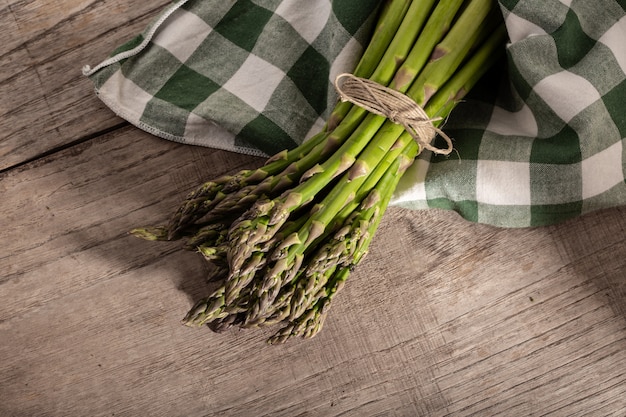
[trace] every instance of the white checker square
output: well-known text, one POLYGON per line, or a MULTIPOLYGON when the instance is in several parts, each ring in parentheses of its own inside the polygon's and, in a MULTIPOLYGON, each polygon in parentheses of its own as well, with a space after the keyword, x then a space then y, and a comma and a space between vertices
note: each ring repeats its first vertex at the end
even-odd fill
POLYGON ((185 138, 186 142, 193 145, 208 146, 221 149, 232 149, 235 145, 235 135, 221 126, 194 113, 190 113, 187 120, 183 137, 185 138))
POLYGON ((529 179, 530 177, 530 165, 526 162, 479 160, 477 164, 476 189, 476 200, 481 203, 497 205, 530 205, 531 201, 531 195, 529 179))
POLYGON ((152 100, 153 96, 129 79, 125 78, 121 71, 117 71, 98 89, 98 95, 117 115, 126 119, 130 122, 136 125, 140 122, 141 117, 148 102, 152 100))
POLYGON ((162 25, 158 30, 152 41, 167 50, 179 60, 184 63, 194 52, 209 34, 213 29, 200 18, 193 13, 188 12, 183 9, 177 9, 168 19, 168 24, 162 25))
POLYGON ((529 106, 525 104, 518 112, 510 112, 500 107, 495 106, 489 123, 485 130, 487 130, 500 135, 509 136, 538 137, 538 124, 529 106))
POLYGON ((361 44, 354 38, 351 38, 340 52, 332 63, 329 73, 329 79, 333 84, 337 76, 350 70, 355 67, 363 51, 361 44))
POLYGON ((600 95, 596 88, 586 79, 574 73, 565 70, 549 76, 540 81, 533 89, 551 108, 563 121, 567 123, 584 109, 595 102, 600 99, 600 95))
POLYGON ((332 5, 330 1, 326 0, 319 1, 303 0, 298 0, 294 1, 282 1, 274 12, 282 17, 310 44, 317 38, 324 28, 329 18, 332 11, 332 5), (310 16, 315 16, 314 20, 310 16))
POLYGON ((272 95, 279 84, 285 78, 285 73, 277 67, 254 55, 250 54, 237 71, 222 87, 239 98, 259 112, 264 110, 272 95))
POLYGON ((582 161, 582 197, 585 199, 598 195, 610 189, 620 183, 624 182, 624 178, 622 162, 623 140, 616 143, 604 150, 582 161))
POLYGON ((401 205, 404 203, 410 203, 416 201, 426 201, 426 195, 425 180, 430 164, 428 159, 417 158, 414 163, 410 166, 402 177, 394 192, 390 205, 401 205))
POLYGON ((618 21, 608 30, 604 34, 598 41, 602 43, 611 49, 614 55, 616 60, 624 73, 626 73, 626 15, 618 21))
POLYGON ((522 40, 531 36, 541 35, 545 35, 546 33, 541 27, 511 12, 506 18, 506 25, 508 32, 510 41, 513 43, 522 40))

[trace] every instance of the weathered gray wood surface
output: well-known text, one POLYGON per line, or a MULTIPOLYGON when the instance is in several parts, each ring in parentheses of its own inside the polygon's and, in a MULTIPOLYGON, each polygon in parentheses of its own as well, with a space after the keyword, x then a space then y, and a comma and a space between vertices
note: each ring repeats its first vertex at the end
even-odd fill
POLYGON ((263 343, 273 330, 213 332, 180 326, 180 320, 194 300, 206 293, 206 267, 199 255, 181 250, 179 243, 150 243, 127 236, 129 228, 163 221, 188 190, 207 177, 260 164, 260 159, 166 142, 124 124, 94 99, 89 82, 80 77, 80 65, 97 61, 113 47, 140 29, 160 7, 119 1, 2 1, 1 70, 2 124, 0 194, 0 416, 336 416, 494 416, 625 416, 626 408, 626 208, 598 212, 552 227, 509 230, 467 223, 451 212, 389 210, 370 253, 336 300, 323 331, 315 339, 271 347, 263 343))
POLYGON ((94 94, 84 94, 90 87, 80 72, 83 65, 96 63, 104 58, 116 47, 138 34, 168 1, 133 2, 114 0, 95 1, 91 0, 3 0, 0 4, 0 84, 0 170, 17 165, 54 149, 88 138, 122 123, 98 101, 94 94))

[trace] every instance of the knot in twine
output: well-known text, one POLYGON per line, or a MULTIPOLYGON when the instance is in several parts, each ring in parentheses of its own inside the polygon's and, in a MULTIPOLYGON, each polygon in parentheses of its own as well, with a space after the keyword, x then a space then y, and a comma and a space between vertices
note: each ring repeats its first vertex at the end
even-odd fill
POLYGON ((406 131, 412 136, 422 149, 427 149, 435 153, 447 155, 453 151, 452 139, 432 124, 436 121, 442 118, 429 118, 422 107, 410 98, 396 90, 381 85, 373 81, 355 76, 351 74, 345 73, 337 76, 335 80, 335 87, 342 102, 348 101, 372 113, 386 117, 392 122, 403 126, 406 131), (444 149, 435 147, 430 144, 438 133, 445 140, 448 146, 444 149), (340 86, 339 80, 345 78, 340 86))

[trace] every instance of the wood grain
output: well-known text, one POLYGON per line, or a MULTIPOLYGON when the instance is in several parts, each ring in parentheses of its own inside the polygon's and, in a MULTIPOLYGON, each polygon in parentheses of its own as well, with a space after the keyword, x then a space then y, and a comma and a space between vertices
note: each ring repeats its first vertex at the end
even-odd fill
POLYGON ((48 0, 13 0, 4 2, 0 15, 0 26, 4 29, 0 37, 0 133, 0 171, 36 158, 40 155, 120 125, 123 123, 96 98, 90 81, 81 74, 82 65, 97 63, 110 54, 113 49, 140 33, 150 21, 168 2, 164 0, 132 3, 118 0, 95 1, 91 0, 54 1, 48 0))
POLYGON ((626 412, 626 292, 622 274, 626 267, 625 209, 602 211, 553 227, 510 230, 468 223, 445 211, 413 212, 393 208, 387 214, 370 254, 341 292, 319 337, 276 347, 264 344, 272 329, 215 334, 206 329, 187 329, 179 323, 192 302, 207 291, 206 266, 197 254, 182 251, 177 243, 149 243, 127 236, 126 231, 135 226, 161 222, 188 190, 207 177, 260 164, 255 158, 170 143, 127 127, 2 174, 3 254, 0 258, 0 358, 0 415, 103 416, 190 416, 311 415, 482 416, 486 415, 619 416, 626 412))

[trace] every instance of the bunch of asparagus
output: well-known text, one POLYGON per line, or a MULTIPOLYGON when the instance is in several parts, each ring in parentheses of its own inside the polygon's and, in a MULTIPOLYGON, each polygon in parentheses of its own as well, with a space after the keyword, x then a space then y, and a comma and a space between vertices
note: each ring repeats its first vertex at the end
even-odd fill
MULTIPOLYGON (((320 331, 333 299, 343 286, 351 271, 364 257, 401 176, 419 153, 421 148, 408 131, 387 119, 347 102, 337 103, 323 131, 296 148, 280 152, 261 167, 208 181, 189 194, 165 226, 137 228, 130 233, 148 240, 169 240, 186 238, 185 248, 198 251, 217 266, 214 278, 220 281, 218 289, 196 303, 182 321, 189 326, 209 325, 216 332, 235 326, 246 328, 282 323, 282 328, 269 339, 269 343, 282 343, 294 336, 311 337, 320 331)), ((436 127, 503 52, 506 34, 495 0, 392 0, 384 3, 370 42, 354 72, 355 76, 368 79, 405 94, 421 106, 436 127)))

